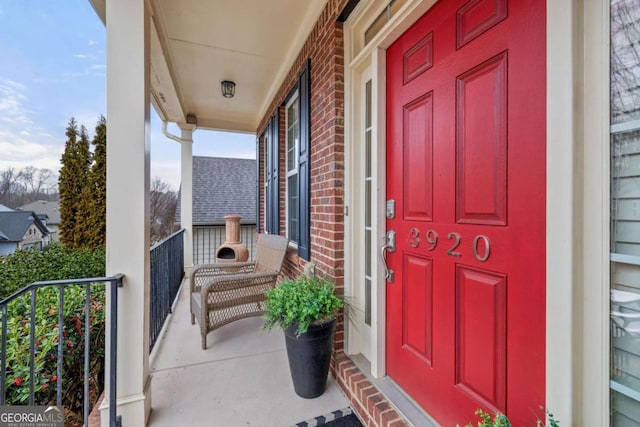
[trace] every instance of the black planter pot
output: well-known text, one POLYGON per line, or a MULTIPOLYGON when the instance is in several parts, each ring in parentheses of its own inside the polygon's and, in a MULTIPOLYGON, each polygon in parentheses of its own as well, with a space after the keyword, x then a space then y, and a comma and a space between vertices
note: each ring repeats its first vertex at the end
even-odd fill
POLYGON ((318 397, 324 393, 327 380, 336 323, 336 319, 324 323, 311 325, 305 333, 296 338, 297 324, 292 324, 284 331, 289 365, 295 392, 301 397, 309 399, 318 397))

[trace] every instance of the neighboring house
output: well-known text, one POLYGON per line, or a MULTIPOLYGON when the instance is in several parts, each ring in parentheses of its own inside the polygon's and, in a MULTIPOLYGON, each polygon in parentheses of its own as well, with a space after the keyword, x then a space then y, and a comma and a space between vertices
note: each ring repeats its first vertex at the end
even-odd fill
POLYGON ((52 241, 59 241, 59 230, 58 232, 60 221, 60 204, 56 201, 48 201, 38 200, 25 205, 18 209, 25 211, 32 211, 39 215, 39 216, 46 215, 46 218, 44 222, 51 234, 52 241))
MULTIPOLYGON (((221 9, 217 2, 119 1, 90 0, 107 26, 109 157, 108 202, 108 272, 127 276, 127 297, 118 301, 127 321, 119 318, 118 363, 127 372, 118 388, 118 408, 143 426, 150 409, 148 357, 144 343, 148 295, 145 227, 148 190, 149 99, 164 120, 180 128, 183 204, 191 206, 192 147, 195 128, 257 133, 259 231, 286 235, 296 249, 287 252, 283 273, 293 277, 311 263, 353 303, 336 333, 332 373, 366 425, 403 425, 403 417, 419 417, 412 425, 426 425, 424 412, 441 425, 466 425, 476 409, 506 412, 514 425, 535 425, 534 411, 545 406, 566 426, 640 425, 640 340, 636 323, 640 312, 640 6, 639 0, 292 0, 227 2, 221 9), (236 97, 222 97, 218 82, 236 80, 236 97)), ((188 230, 193 218, 182 218, 188 230)))
MULTIPOLYGON (((224 215, 241 215, 241 240, 249 249, 250 259, 252 259, 255 242, 256 228, 256 161, 251 159, 222 158, 193 156, 193 190, 192 207, 193 229, 193 255, 195 264, 213 262, 215 258, 215 251, 225 240, 225 224, 224 215)), ((179 195, 176 213, 176 222, 180 224, 181 210, 181 200, 179 195)))
POLYGON ((12 211, 10 212, 0 212, 0 256, 8 255, 12 253, 17 249, 35 248, 41 250, 50 243, 50 234, 47 228, 34 212, 28 211, 12 211))

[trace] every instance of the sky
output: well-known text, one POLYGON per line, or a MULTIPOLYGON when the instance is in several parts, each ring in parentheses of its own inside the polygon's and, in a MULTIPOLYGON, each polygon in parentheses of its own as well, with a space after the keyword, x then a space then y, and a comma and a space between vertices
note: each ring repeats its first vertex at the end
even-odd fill
MULTIPOLYGON (((19 170, 27 166, 52 169, 57 175, 65 140, 65 129, 71 116, 86 127, 91 137, 99 115, 106 115, 106 83, 105 28, 87 0, 1 0, 0 5, 0 131, 0 172, 10 167, 19 170)), ((161 121, 151 106, 151 178, 159 177, 177 190, 180 182, 180 144, 162 136, 161 121)), ((193 154, 201 156, 255 158, 255 135, 197 130, 194 134, 193 154)), ((178 127, 170 126, 172 133, 179 134, 178 127)))

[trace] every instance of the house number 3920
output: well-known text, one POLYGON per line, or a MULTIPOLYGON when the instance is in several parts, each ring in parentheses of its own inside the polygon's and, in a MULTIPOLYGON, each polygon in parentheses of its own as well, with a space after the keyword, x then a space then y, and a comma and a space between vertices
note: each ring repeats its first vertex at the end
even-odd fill
MULTIPOLYGON (((490 255, 491 247, 489 238, 484 235, 476 235, 471 244, 473 254, 476 259, 481 262, 487 261, 490 255)), ((447 250, 448 255, 456 257, 461 257, 461 254, 455 250, 460 246, 462 239, 461 234, 454 232, 447 233, 447 238, 450 242, 451 246, 447 250)), ((432 251, 438 246, 438 233, 434 230, 430 229, 425 232, 424 236, 424 240, 427 244, 427 250, 432 251)), ((408 241, 409 246, 413 248, 417 248, 421 245, 420 232, 417 228, 411 228, 409 232, 410 233, 408 241)))

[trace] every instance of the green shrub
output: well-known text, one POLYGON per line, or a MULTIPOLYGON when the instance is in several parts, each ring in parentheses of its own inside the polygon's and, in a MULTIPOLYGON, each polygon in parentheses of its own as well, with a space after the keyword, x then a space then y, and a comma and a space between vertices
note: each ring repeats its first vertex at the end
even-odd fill
POLYGON ((330 319, 335 316, 343 306, 343 300, 334 294, 334 287, 332 283, 325 279, 313 277, 301 276, 295 279, 285 279, 276 287, 266 292, 267 299, 265 303, 266 312, 264 316, 265 320, 264 328, 269 329, 278 324, 284 330, 292 323, 298 323, 298 335, 305 333, 311 323, 330 319))
POLYGON ((34 249, 18 250, 14 253, 4 258, 0 258, 0 299, 3 299, 17 291, 34 282, 75 278, 94 277, 105 276, 105 253, 104 248, 93 250, 86 249, 74 250, 66 248, 59 244, 53 244, 41 251, 34 249))
MULTIPOLYGON (((57 244, 41 253, 36 250, 20 250, 0 261, 0 289, 3 298, 35 281, 104 276, 104 250, 68 250, 57 244)), ((63 324, 62 401, 68 415, 64 425, 77 425, 82 416, 84 373, 84 343, 86 286, 67 285, 64 292, 63 324)), ((42 405, 54 403, 56 399, 58 348, 59 337, 58 320, 59 287, 46 287, 37 290, 35 333, 35 403, 42 405)), ((0 357, 6 357, 6 404, 28 404, 31 377, 29 366, 31 319, 31 294, 27 293, 8 304, 7 329, 7 354, 0 357)), ((89 369, 90 401, 94 402, 103 389, 105 336, 105 284, 91 284, 89 333, 90 339, 90 362, 89 369)))

